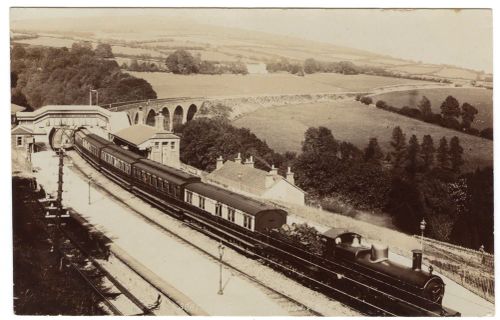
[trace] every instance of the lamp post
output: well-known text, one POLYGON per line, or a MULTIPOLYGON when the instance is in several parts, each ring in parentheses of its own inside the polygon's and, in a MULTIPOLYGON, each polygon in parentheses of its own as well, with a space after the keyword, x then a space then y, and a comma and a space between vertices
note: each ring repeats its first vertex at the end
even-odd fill
POLYGON ((218 247, 219 251, 219 288, 218 293, 219 295, 223 295, 222 278, 222 260, 224 252, 225 247, 224 247, 221 242, 218 247))
POLYGON ((423 240, 424 234, 424 233, 426 226, 427 223, 426 222, 424 218, 420 223, 421 237, 421 246, 422 256, 423 254, 424 248, 423 244, 424 238, 423 240))
POLYGON ((93 177, 89 176, 88 183, 88 205, 92 204, 91 203, 91 182, 92 178, 93 177))

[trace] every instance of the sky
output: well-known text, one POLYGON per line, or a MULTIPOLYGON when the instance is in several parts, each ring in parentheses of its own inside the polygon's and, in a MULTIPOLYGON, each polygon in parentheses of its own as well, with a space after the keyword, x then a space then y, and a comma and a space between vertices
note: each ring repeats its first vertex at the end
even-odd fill
MULTIPOLYGON (((308 39, 385 54, 395 57, 429 63, 454 65, 492 73, 493 63, 492 16, 491 10, 465 9, 467 10, 439 9, 398 10, 394 9, 106 9, 116 15, 132 16, 137 14, 170 17, 177 16, 192 19, 200 23, 254 30, 308 39)), ((104 9, 22 9, 22 14, 13 14, 12 18, 22 17, 24 19, 47 17, 56 19, 74 16, 83 16, 102 15, 104 9)))

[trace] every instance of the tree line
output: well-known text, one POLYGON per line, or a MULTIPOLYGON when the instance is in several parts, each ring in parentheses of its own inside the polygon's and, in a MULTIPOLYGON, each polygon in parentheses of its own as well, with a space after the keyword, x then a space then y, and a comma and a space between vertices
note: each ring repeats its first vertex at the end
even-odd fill
POLYGON ((426 234, 433 238, 477 249, 483 243, 489 252, 493 250, 493 179, 492 168, 479 169, 474 172, 462 173, 464 151, 457 136, 449 140, 443 137, 436 143, 430 135, 423 135, 421 142, 415 134, 408 139, 399 126, 393 129, 389 149, 385 154, 375 137, 368 139, 366 148, 360 149, 351 143, 335 139, 331 131, 324 127, 311 127, 305 133, 301 153, 288 152, 281 154, 276 152, 247 129, 233 127, 225 117, 217 116, 213 118, 198 118, 183 125, 178 132, 181 136, 181 160, 202 170, 213 171, 218 156, 233 160, 240 151, 245 159, 252 154, 257 168, 268 171, 273 164, 279 168, 279 173, 284 175, 287 166, 291 166, 295 174, 296 184, 308 193, 308 199, 326 199, 338 196, 356 208, 387 212, 393 217, 393 222, 401 231, 412 234, 418 233, 420 220, 425 219, 428 223, 426 234))
POLYGON ((380 76, 402 78, 408 79, 429 81, 445 83, 451 83, 451 81, 447 79, 441 79, 415 75, 406 75, 399 73, 390 71, 380 67, 370 66, 359 66, 350 61, 329 62, 325 61, 320 61, 313 58, 306 59, 302 62, 291 62, 285 58, 280 58, 266 63, 267 72, 286 72, 297 75, 302 76, 306 74, 323 73, 338 73, 346 75, 352 75, 363 74, 380 76))
MULTIPOLYGON (((474 106, 466 102, 461 106, 457 99, 450 95, 441 103, 440 109, 441 113, 433 113, 431 102, 426 96, 423 95, 416 108, 405 106, 401 108, 393 107, 382 100, 378 100, 375 105, 377 108, 400 114, 409 117, 455 130, 493 140, 493 128, 486 128, 480 131, 471 126, 479 112, 474 106)), ((372 103, 371 97, 360 97, 359 101, 368 105, 372 103)))
POLYGON ((201 59, 201 55, 197 53, 194 57, 189 51, 183 50, 176 50, 167 57, 165 61, 165 64, 169 71, 175 74, 221 74, 225 73, 240 74, 249 74, 246 65, 240 61, 234 62, 219 63, 201 59))
POLYGON ((104 104, 123 101, 153 99, 157 97, 156 93, 148 82, 134 77, 121 71, 116 61, 108 59, 112 56, 111 46, 104 44, 97 45, 95 51, 89 42, 75 42, 70 49, 66 48, 25 47, 20 45, 14 45, 11 50, 11 101, 16 104, 34 109, 50 104, 88 104, 89 90, 94 89, 99 91, 99 102, 104 104))

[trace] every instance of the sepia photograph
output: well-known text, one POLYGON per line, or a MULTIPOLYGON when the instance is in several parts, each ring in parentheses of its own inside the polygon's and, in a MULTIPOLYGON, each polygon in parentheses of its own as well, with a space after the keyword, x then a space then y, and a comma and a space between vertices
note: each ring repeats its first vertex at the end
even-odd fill
POLYGON ((12 208, 6 205, 11 221, 11 242, 4 251, 12 255, 10 311, 13 316, 91 316, 404 317, 495 316, 493 101, 493 8, 410 8, 116 7, 9 7, 10 106, 10 159, 12 208))

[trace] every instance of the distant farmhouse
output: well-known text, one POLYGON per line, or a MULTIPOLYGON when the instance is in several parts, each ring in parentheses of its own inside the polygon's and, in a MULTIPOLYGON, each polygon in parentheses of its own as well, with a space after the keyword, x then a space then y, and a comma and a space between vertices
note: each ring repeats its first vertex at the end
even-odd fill
POLYGON ((248 73, 251 74, 267 74, 268 72, 266 66, 266 64, 262 63, 247 63, 246 65, 248 73))

